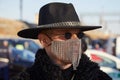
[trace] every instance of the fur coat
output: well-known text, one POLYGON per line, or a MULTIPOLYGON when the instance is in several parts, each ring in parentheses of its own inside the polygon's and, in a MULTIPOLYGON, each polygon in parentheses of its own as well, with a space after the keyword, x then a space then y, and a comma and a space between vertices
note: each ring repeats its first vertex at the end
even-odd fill
POLYGON ((27 70, 23 72, 19 75, 18 80, 112 80, 107 74, 100 70, 100 69, 97 63, 95 63, 90 60, 89 59, 85 54, 82 54, 80 61, 79 66, 78 66, 76 71, 73 71, 73 67, 72 66, 69 68, 65 70, 62 70, 58 67, 60 66, 57 66, 54 64, 53 63, 50 59, 46 53, 44 49, 40 49, 39 51, 38 49, 38 53, 37 51, 35 62, 32 67, 27 69, 27 70))

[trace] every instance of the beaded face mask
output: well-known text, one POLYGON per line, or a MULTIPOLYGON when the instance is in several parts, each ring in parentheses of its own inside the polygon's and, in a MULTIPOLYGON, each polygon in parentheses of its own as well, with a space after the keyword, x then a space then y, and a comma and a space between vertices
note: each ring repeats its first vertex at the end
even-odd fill
POLYGON ((58 58, 67 62, 68 62, 72 63, 74 71, 75 69, 76 71, 76 67, 80 64, 79 63, 81 56, 81 51, 82 53, 81 46, 81 39, 69 39, 65 41, 52 41, 51 46, 51 50, 54 55, 58 58))

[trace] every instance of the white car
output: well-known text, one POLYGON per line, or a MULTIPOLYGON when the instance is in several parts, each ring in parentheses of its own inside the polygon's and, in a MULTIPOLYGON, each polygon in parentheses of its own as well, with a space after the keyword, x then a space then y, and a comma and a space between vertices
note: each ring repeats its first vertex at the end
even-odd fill
POLYGON ((110 55, 110 54, 105 52, 92 49, 89 49, 84 53, 88 55, 88 58, 89 56, 91 60, 98 63, 100 66, 112 67, 113 68, 120 70, 120 59, 112 55, 110 55))
POLYGON ((109 67, 105 67, 101 66, 100 69, 108 74, 112 79, 113 80, 120 80, 120 71, 117 70, 109 67))
POLYGON ((120 80, 120 59, 116 57, 105 52, 100 51, 96 50, 89 49, 84 53, 87 54, 88 58, 89 56, 91 60, 98 63, 100 65, 100 69, 102 70, 109 75, 112 79, 113 80, 120 80))

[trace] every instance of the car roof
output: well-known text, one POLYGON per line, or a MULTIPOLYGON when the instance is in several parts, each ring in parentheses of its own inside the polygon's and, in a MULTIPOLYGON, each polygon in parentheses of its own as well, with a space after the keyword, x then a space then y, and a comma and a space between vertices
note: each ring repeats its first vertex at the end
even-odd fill
POLYGON ((90 54, 97 54, 103 56, 109 57, 109 58, 118 62, 120 62, 120 59, 106 52, 100 51, 93 49, 87 49, 85 52, 85 54, 89 56, 90 58, 90 54))

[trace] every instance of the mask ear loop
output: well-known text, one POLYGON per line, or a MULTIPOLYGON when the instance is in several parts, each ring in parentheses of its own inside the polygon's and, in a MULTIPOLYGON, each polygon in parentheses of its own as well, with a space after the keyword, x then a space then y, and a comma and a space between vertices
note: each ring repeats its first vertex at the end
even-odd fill
MULTIPOLYGON (((43 33, 52 41, 53 41, 51 37, 47 34, 43 33)), ((48 46, 49 46, 53 43, 49 43, 48 46)))
MULTIPOLYGON (((79 41, 79 46, 78 50, 79 50, 78 54, 78 58, 73 58, 73 63, 72 61, 73 66, 73 70, 77 70, 77 68, 79 65, 79 64, 81 57, 82 52, 81 45, 81 38, 79 41), (74 62, 75 59, 75 64, 74 62), (76 61, 76 59, 77 59, 77 60, 76 61)), ((77 42, 77 41, 76 40, 76 42, 77 42)))

